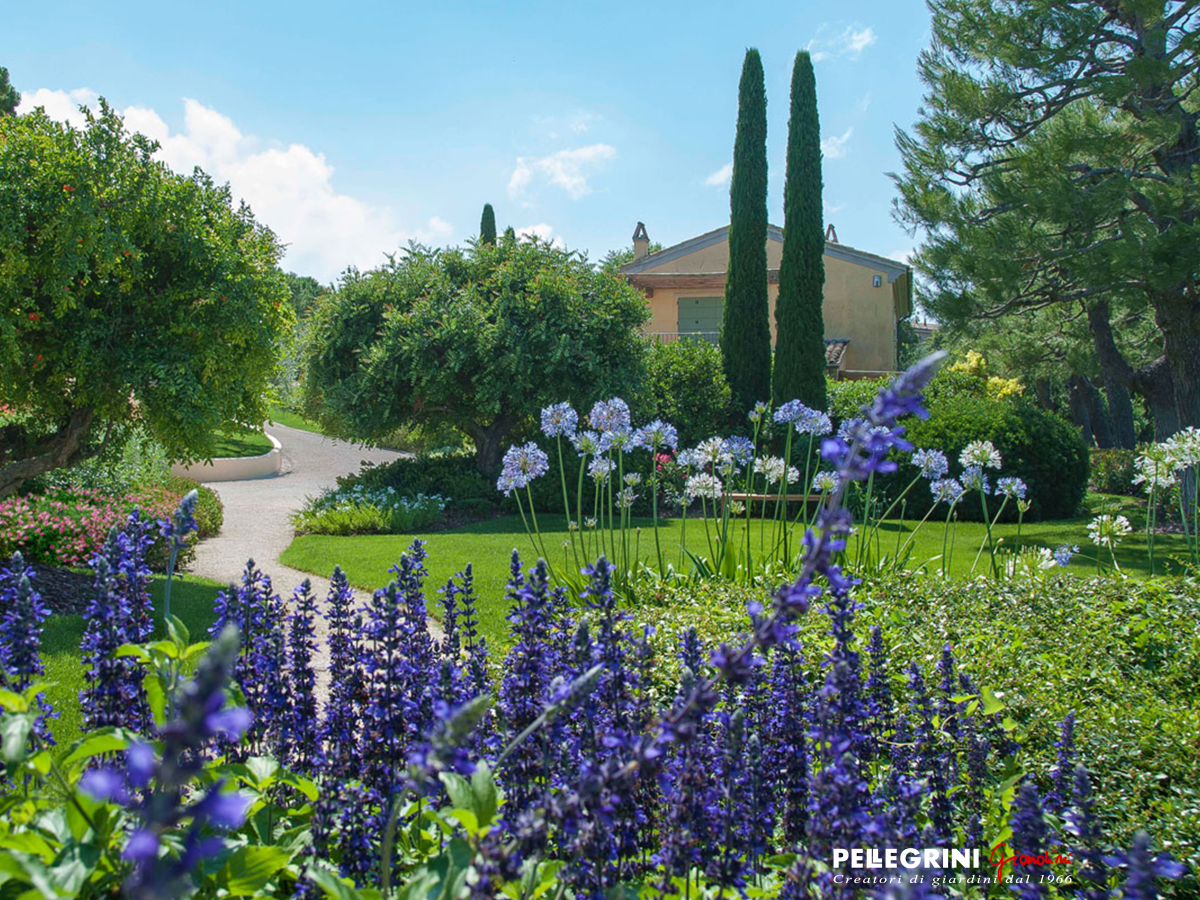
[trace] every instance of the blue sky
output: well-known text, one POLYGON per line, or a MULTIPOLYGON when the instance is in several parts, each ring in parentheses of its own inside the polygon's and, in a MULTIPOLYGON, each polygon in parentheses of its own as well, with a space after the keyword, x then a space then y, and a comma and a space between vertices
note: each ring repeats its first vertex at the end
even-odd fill
POLYGON ((119 2, 22 4, 8 11, 0 38, 0 58, 28 106, 38 101, 60 119, 101 94, 135 127, 163 141, 163 159, 185 172, 197 163, 232 186, 289 245, 285 267, 329 281, 346 265, 371 266, 412 237, 433 244, 456 243, 476 234, 482 202, 493 202, 499 224, 537 233, 598 257, 628 243, 636 220, 644 220, 652 239, 670 245, 728 221, 727 167, 734 137, 737 85, 746 46, 760 48, 767 78, 771 220, 781 225, 788 91, 793 53, 807 46, 815 55, 824 151, 825 206, 842 242, 883 255, 902 257, 915 243, 891 218, 892 184, 885 174, 899 167, 892 128, 912 125, 921 97, 915 59, 928 40, 929 17, 923 2, 645 3, 256 3, 154 4, 119 2))

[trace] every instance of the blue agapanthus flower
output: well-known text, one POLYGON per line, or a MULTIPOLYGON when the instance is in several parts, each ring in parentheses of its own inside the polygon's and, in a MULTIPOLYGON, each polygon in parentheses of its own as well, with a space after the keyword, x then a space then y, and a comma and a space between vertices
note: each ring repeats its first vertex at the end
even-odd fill
POLYGON ((998 480, 997 485, 997 494, 1003 496, 1021 500, 1025 499, 1027 491, 1027 487, 1023 480, 1017 477, 1003 477, 998 480))
POLYGON ((678 445, 678 436, 676 428, 669 423, 656 419, 634 432, 633 446, 653 452, 660 449, 667 449, 674 450, 678 445))
POLYGON ((991 494, 991 488, 987 474, 980 466, 973 465, 965 468, 961 476, 961 483, 964 489, 971 491, 977 490, 984 494, 991 494))
POLYGON ((934 503, 957 503, 965 493, 963 486, 955 479, 951 478, 934 481, 929 485, 933 496, 934 503))
POLYGON ((575 435, 578 423, 578 415, 569 403, 561 402, 544 408, 541 412, 541 427, 544 434, 548 437, 554 437, 565 436, 570 438, 575 435))
POLYGON ((1053 556, 1055 561, 1058 566, 1063 567, 1067 566, 1070 562, 1074 554, 1078 553, 1080 549, 1078 545, 1067 545, 1065 544, 1060 546, 1053 551, 1053 556))
POLYGON ((949 466, 946 456, 942 451, 934 449, 919 449, 912 455, 912 463, 920 468, 922 477, 932 480, 939 479, 948 472, 949 466))
POLYGON ((814 412, 798 400, 791 400, 781 405, 774 413, 773 417, 775 422, 783 424, 792 424, 800 420, 805 414, 814 412))
POLYGON ((724 439, 721 446, 723 451, 730 456, 739 467, 745 467, 754 457, 754 443, 747 437, 737 436, 724 439))
POLYGON ((613 398, 607 401, 598 401, 593 407, 588 417, 589 423, 592 428, 602 433, 629 429, 631 423, 629 407, 621 398, 613 398))
POLYGON ((801 434, 806 434, 816 437, 822 437, 832 432, 832 424, 829 416, 821 411, 804 407, 801 415, 794 423, 795 430, 801 434))
POLYGON ((533 441, 523 445, 517 445, 510 447, 503 458, 502 471, 496 486, 507 495, 513 490, 527 487, 531 481, 545 474, 549 469, 549 458, 533 441))

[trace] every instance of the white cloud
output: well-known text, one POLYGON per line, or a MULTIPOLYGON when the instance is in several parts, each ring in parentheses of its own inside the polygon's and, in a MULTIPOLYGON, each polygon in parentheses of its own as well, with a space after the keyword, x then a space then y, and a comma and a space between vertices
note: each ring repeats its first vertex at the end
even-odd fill
POLYGON ((832 204, 824 201, 823 206, 823 211, 825 216, 829 216, 834 215, 846 208, 844 203, 832 204))
POLYGON ((79 108, 82 105, 93 109, 97 104, 99 94, 87 88, 80 88, 68 92, 42 88, 32 92, 23 92, 17 110, 18 114, 24 114, 38 107, 44 107, 47 115, 58 121, 65 121, 77 127, 82 126, 85 120, 79 108))
POLYGON ((561 236, 555 235, 553 227, 545 222, 518 227, 514 230, 519 238, 526 237, 535 237, 539 240, 549 242, 558 248, 565 249, 565 243, 561 236))
POLYGON ((852 134, 853 128, 848 128, 841 136, 830 136, 821 140, 821 150, 825 159, 836 159, 845 156, 845 147, 852 134))
POLYGON ((592 174, 618 155, 616 149, 608 144, 599 143, 581 147, 561 150, 543 157, 518 157, 508 187, 509 196, 515 200, 530 187, 535 176, 540 176, 550 183, 563 189, 573 199, 580 199, 593 191, 588 179, 592 174))
MULTIPOLYGON (((286 246, 284 267, 328 281, 349 265, 365 268, 380 264, 385 254, 405 245, 410 239, 431 244, 447 243, 455 229, 436 215, 421 225, 403 225, 387 207, 376 206, 336 190, 333 183, 334 168, 323 154, 299 143, 265 145, 255 137, 243 134, 231 118, 193 99, 184 99, 183 130, 173 132, 156 110, 132 105, 123 111, 127 127, 157 140, 161 146, 158 156, 175 170, 188 175, 198 165, 220 182, 229 182, 235 196, 248 202, 258 220, 270 226, 286 246)), ((24 96, 20 111, 42 105, 53 118, 78 123, 82 118, 76 108, 79 103, 94 105, 97 94, 85 89, 68 92, 40 89, 24 96)))
POLYGON ((877 34, 869 27, 849 26, 840 33, 830 34, 827 26, 822 25, 814 38, 809 41, 805 49, 809 51, 814 63, 833 58, 857 59, 865 49, 877 42, 877 34))
POLYGON ((910 264, 914 251, 913 247, 912 248, 904 249, 895 250, 887 254, 887 257, 906 264, 910 264))
POLYGON ((715 186, 728 185, 731 180, 733 166, 732 163, 727 163, 710 174, 705 180, 705 184, 709 186, 715 186))

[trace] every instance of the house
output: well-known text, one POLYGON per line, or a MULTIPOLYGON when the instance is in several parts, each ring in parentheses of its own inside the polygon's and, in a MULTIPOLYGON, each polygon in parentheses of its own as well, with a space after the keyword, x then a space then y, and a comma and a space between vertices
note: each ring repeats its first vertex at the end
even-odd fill
MULTIPOLYGON (((912 275, 910 267, 895 260, 858 250, 839 243, 832 224, 826 232, 824 297, 823 302, 827 365, 831 374, 840 378, 870 377, 898 369, 897 323, 912 313, 912 275)), ((645 293, 652 315, 645 331, 662 342, 688 337, 717 341, 721 323, 723 295, 728 254, 728 225, 650 254, 646 226, 639 222, 633 236, 634 261, 620 268, 621 276, 645 293)), ((768 225, 767 253, 771 340, 775 338, 774 312, 782 253, 783 229, 768 225)))

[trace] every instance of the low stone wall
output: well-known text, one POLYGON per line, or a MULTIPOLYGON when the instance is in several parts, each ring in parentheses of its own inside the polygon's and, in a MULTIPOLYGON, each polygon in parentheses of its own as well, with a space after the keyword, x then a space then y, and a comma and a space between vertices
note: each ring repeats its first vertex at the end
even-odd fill
POLYGON ((172 474, 191 478, 199 482, 206 483, 248 480, 274 476, 281 470, 282 460, 282 450, 280 442, 270 434, 267 435, 274 448, 261 456, 234 458, 215 458, 208 462, 201 462, 188 466, 178 464, 172 465, 172 474))

